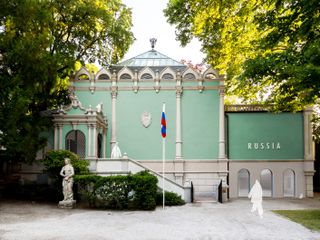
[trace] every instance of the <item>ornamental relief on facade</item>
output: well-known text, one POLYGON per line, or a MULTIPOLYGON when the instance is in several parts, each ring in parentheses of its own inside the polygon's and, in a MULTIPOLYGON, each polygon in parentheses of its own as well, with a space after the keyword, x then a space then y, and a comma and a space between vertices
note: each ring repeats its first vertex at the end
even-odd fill
POLYGON ((150 113, 146 111, 144 111, 141 115, 141 122, 144 127, 147 128, 151 125, 152 119, 151 113, 150 113))

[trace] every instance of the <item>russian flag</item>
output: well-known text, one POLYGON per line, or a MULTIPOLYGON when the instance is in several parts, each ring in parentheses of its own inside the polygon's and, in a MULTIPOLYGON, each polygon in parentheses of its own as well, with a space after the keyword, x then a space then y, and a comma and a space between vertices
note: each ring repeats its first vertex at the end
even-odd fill
POLYGON ((161 120, 161 134, 163 138, 166 138, 166 126, 165 111, 165 104, 163 104, 163 108, 161 120))

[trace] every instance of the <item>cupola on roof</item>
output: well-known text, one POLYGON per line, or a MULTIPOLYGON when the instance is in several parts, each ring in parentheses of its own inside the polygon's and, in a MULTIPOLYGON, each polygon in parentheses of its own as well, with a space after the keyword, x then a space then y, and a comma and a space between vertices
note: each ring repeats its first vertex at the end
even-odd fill
POLYGON ((154 38, 150 39, 152 49, 135 57, 132 58, 116 64, 116 66, 137 67, 146 67, 144 66, 153 67, 170 66, 181 67, 185 67, 185 65, 159 52, 154 49, 156 41, 156 40, 157 39, 154 38))

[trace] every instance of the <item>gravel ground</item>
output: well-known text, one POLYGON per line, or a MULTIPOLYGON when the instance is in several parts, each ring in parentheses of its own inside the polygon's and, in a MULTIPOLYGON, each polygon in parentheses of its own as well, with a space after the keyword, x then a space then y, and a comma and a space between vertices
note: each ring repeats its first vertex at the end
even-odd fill
POLYGON ((262 219, 255 213, 250 213, 251 205, 249 199, 236 199, 223 204, 215 203, 199 203, 189 204, 179 207, 166 207, 164 211, 160 206, 154 211, 107 211, 82 209, 78 208, 69 210, 57 208, 57 205, 32 202, 0 201, 0 240, 53 240, 66 239, 71 240, 76 239, 97 240, 162 240, 178 240, 182 239, 189 240, 218 240, 222 239, 235 240, 283 239, 288 240, 320 239, 320 232, 313 232, 272 212, 273 209, 297 209, 320 208, 320 201, 316 199, 281 199, 275 200, 271 199, 263 201, 264 214, 262 219))

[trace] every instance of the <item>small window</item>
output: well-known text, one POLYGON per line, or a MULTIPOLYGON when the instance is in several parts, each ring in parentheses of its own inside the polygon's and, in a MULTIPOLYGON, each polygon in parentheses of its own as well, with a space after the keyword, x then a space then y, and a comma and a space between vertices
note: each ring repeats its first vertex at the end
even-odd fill
POLYGON ((142 79, 153 79, 151 74, 147 73, 146 73, 142 75, 141 78, 142 79))
POLYGON ((174 79, 173 75, 169 73, 167 73, 163 75, 162 78, 162 79, 169 80, 174 79))
POLYGON ((212 73, 209 73, 205 75, 205 78, 208 79, 215 79, 216 77, 216 75, 212 73))
POLYGON ((98 80, 108 80, 111 78, 106 74, 102 74, 98 76, 98 80))
POLYGON ((78 80, 89 80, 89 76, 85 74, 81 74, 78 78, 78 80))
POLYGON ((187 73, 186 76, 185 74, 183 78, 186 80, 192 80, 196 79, 195 75, 191 73, 187 73))
POLYGON ((126 80, 131 79, 131 76, 130 75, 125 73, 126 74, 122 74, 120 77, 121 80, 126 80))

